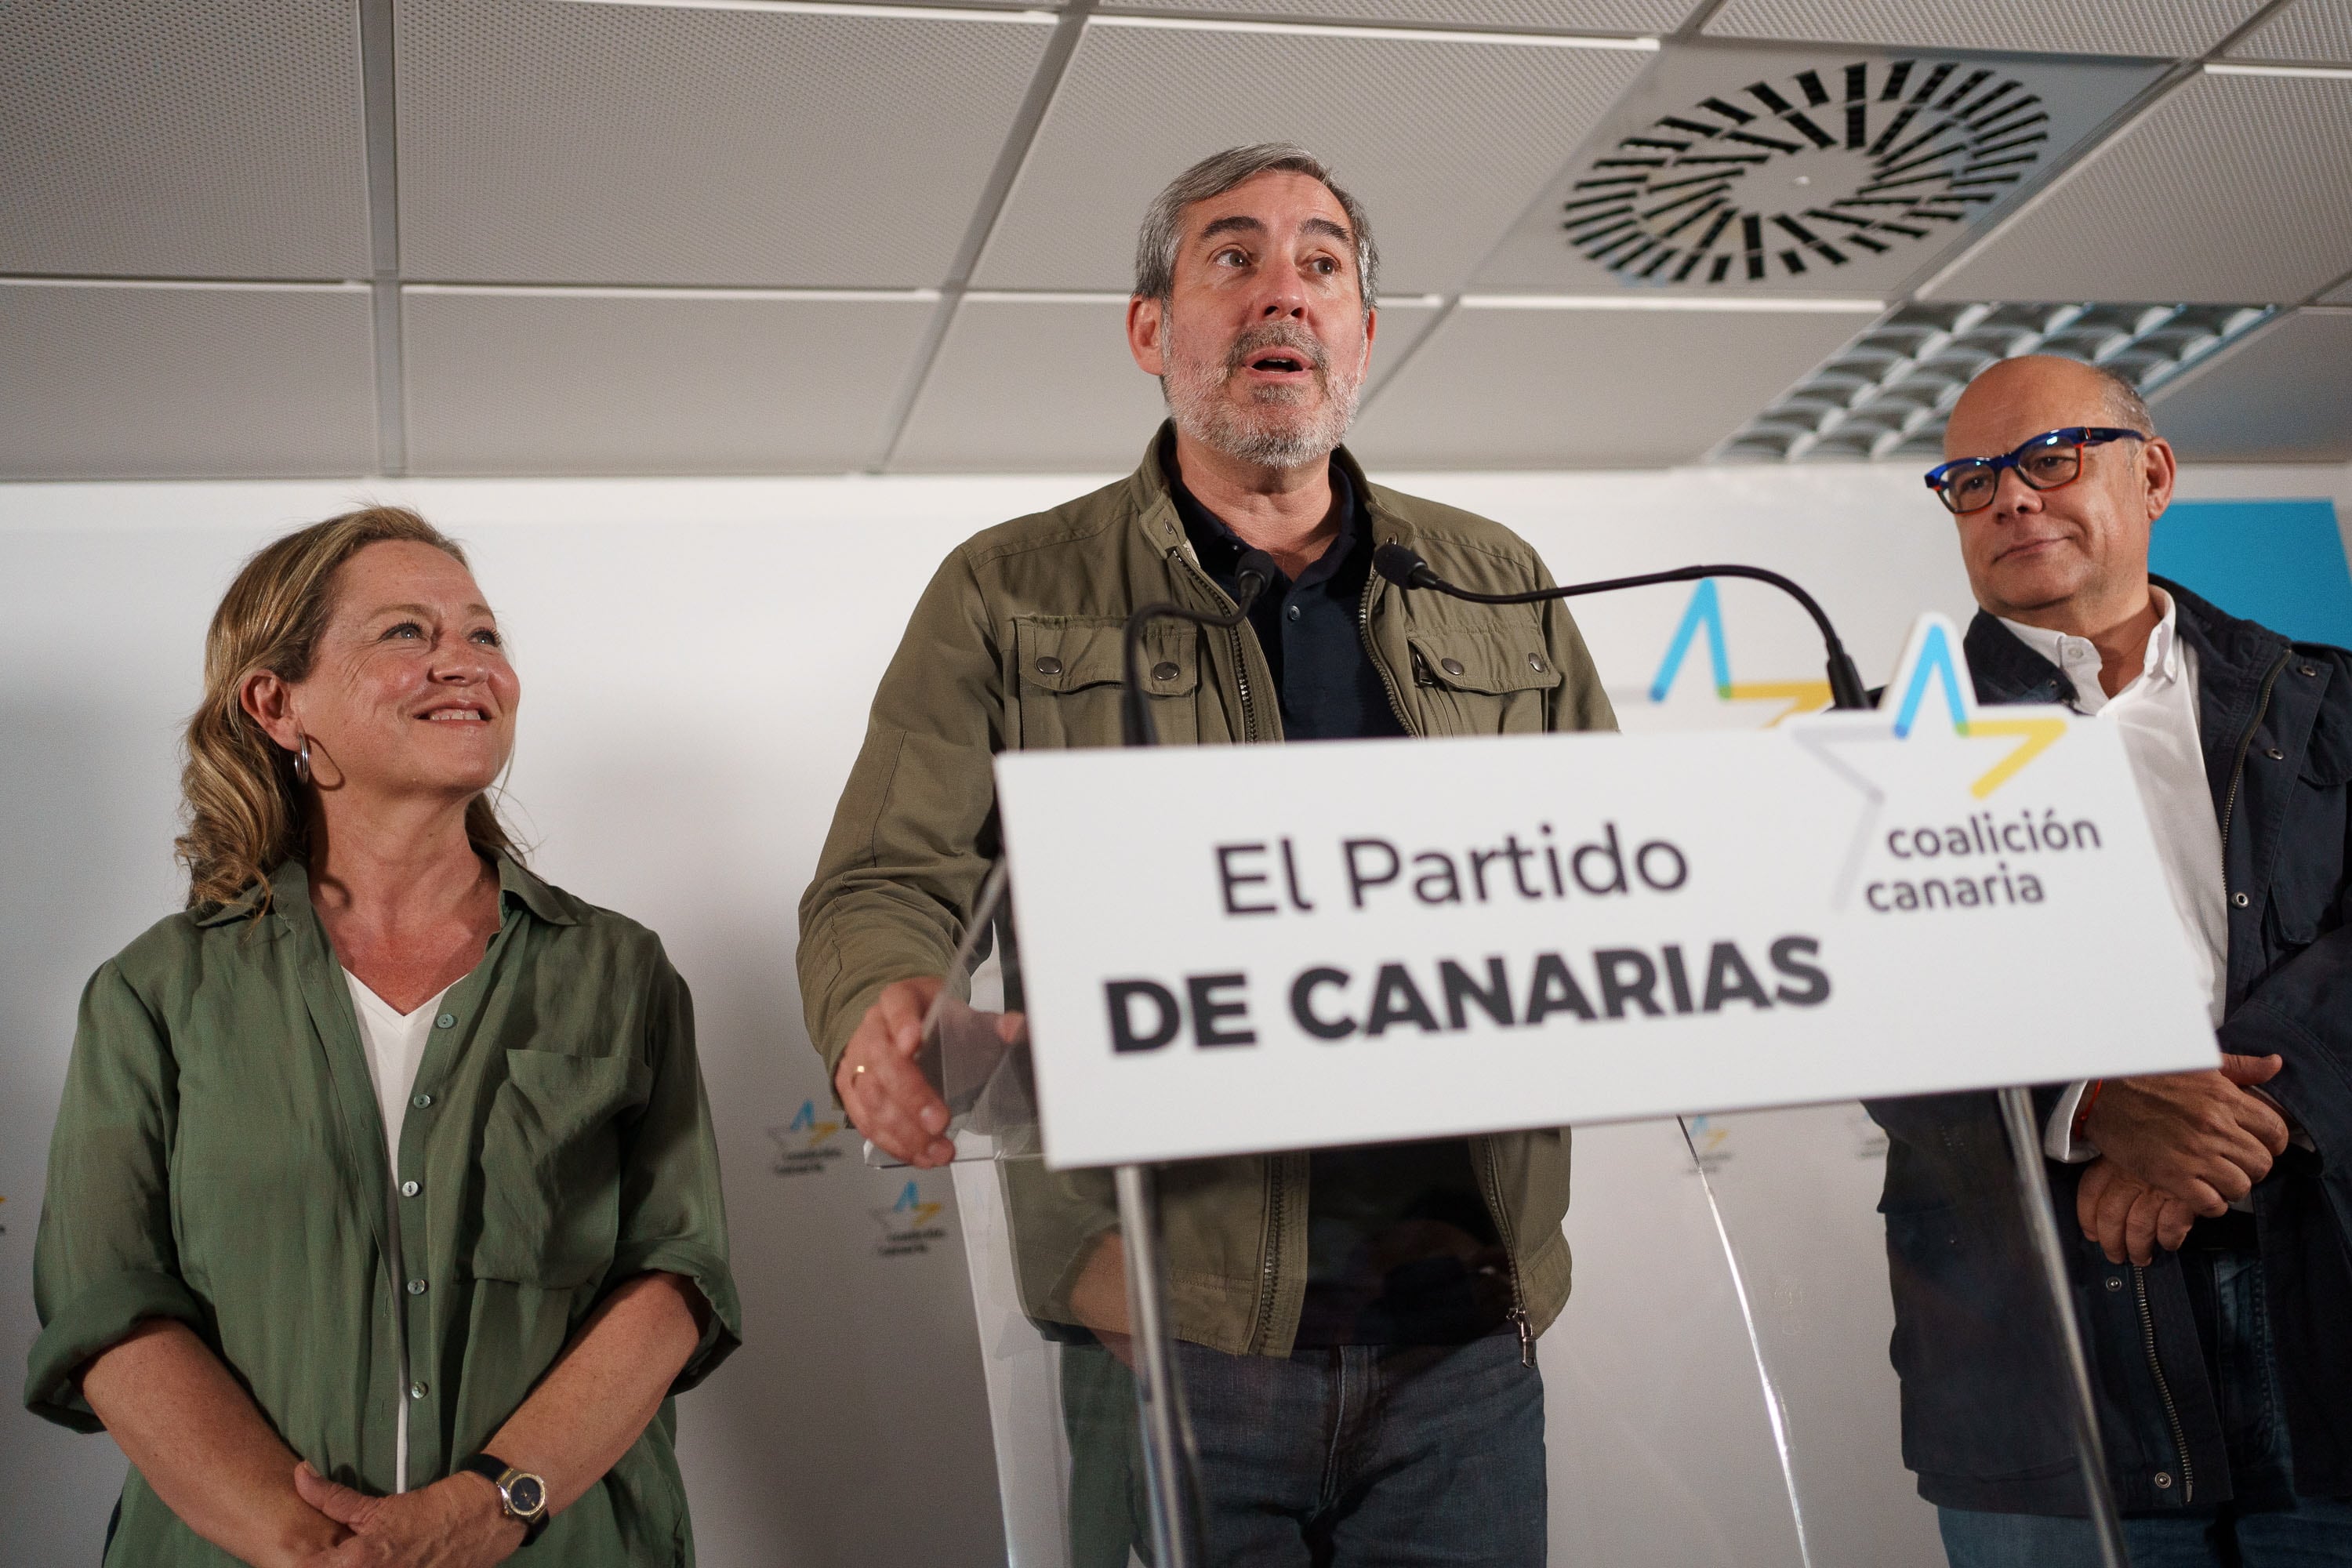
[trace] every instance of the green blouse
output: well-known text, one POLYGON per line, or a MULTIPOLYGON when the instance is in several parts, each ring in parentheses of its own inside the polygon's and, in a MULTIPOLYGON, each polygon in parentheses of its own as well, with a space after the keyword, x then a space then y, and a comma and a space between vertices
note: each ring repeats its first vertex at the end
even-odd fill
MULTIPOLYGON (((479 965, 444 997, 404 1115, 395 1170, 387 1170, 383 1127, 348 987, 309 898, 305 868, 291 861, 273 874, 269 910, 254 919, 258 893, 163 920, 98 971, 86 990, 50 1156, 34 1272, 41 1333, 31 1352, 25 1402, 35 1413, 82 1431, 100 1429, 77 1374, 142 1319, 184 1321, 238 1373, 278 1433, 324 1475, 376 1494, 393 1488, 397 1402, 408 1401, 408 1477, 420 1487, 484 1447, 611 1288, 649 1270, 692 1279, 711 1308, 708 1331, 671 1391, 691 1388, 740 1342, 714 1138, 694 1047, 690 995, 651 931, 562 892, 501 858, 501 923, 479 965), (396 1222, 407 1279, 392 1277, 390 1227, 396 1222), (403 1388, 397 1324, 406 1331, 411 1381, 403 1388)), ((691 1563, 693 1542, 674 1450, 675 1405, 666 1400, 659 1416, 601 1483, 553 1521, 527 1558, 581 1565, 691 1563)), ((133 1470, 106 1563, 166 1568, 234 1563, 182 1524, 133 1470)))

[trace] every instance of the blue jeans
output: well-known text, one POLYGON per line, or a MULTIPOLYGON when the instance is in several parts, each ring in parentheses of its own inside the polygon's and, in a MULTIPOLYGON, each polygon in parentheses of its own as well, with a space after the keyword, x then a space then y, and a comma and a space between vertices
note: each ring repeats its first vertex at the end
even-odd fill
MULTIPOLYGON (((1522 1363, 1517 1336, 1501 1332, 1459 1347, 1329 1347, 1286 1358, 1233 1356, 1180 1342, 1176 1365, 1199 1458, 1197 1483, 1206 1568, 1543 1568, 1547 1551, 1547 1482, 1541 1376, 1522 1363)), ((1129 1545, 1150 1562, 1131 1377, 1105 1350, 1090 1345, 1064 1348, 1064 1414, 1073 1455, 1070 1508, 1073 1568, 1124 1568, 1129 1545)))
MULTIPOLYGON (((2352 1568, 2352 1502, 2293 1497, 2291 1449, 2256 1256, 2231 1252, 2184 1253, 2184 1268, 2210 1271, 2213 1344, 2209 1347, 2221 1373, 2219 1394, 2235 1493, 2275 1500, 2277 1507, 2257 1508, 2232 1503, 2175 1514, 2131 1517, 2122 1522, 2131 1568, 2352 1568)), ((1941 1536, 1951 1568, 2096 1568, 2101 1559, 2087 1520, 1940 1509, 1941 1536)))

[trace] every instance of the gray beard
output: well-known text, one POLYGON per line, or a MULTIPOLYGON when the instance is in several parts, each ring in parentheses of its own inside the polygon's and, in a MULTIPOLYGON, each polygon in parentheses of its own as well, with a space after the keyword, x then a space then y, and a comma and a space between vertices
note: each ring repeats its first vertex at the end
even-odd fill
MULTIPOLYGON (((1163 350, 1174 369, 1161 378, 1163 395, 1178 429, 1192 440, 1239 460, 1272 468, 1294 469, 1324 460, 1339 446, 1352 421, 1359 401, 1361 379, 1334 376, 1318 344, 1312 346, 1318 382, 1324 395, 1318 408, 1305 408, 1302 389, 1282 386, 1256 388, 1248 407, 1237 407, 1223 396, 1223 388, 1235 365, 1232 355, 1222 364, 1188 364, 1177 353, 1172 329, 1164 334, 1163 350)), ((1310 347, 1303 333, 1297 338, 1276 340, 1292 347, 1310 347)))

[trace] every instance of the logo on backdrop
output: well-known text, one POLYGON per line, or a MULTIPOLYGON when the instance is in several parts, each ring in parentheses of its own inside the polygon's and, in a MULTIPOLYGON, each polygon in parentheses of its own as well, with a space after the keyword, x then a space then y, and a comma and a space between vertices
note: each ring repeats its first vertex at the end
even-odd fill
POLYGON ((1622 709, 1643 703, 1663 708, 1677 689, 1694 647, 1703 636, 1708 668, 1718 706, 1738 703, 1768 703, 1774 706, 1763 727, 1773 727, 1793 713, 1825 707, 1832 695, 1826 680, 1739 681, 1734 678, 1717 581, 1710 577, 1696 584, 1652 682, 1645 688, 1611 690, 1612 701, 1622 709))
POLYGON ((845 1156, 840 1135, 846 1130, 845 1121, 835 1111, 821 1116, 813 1098, 804 1101, 788 1124, 765 1130, 777 1147, 771 1171, 780 1176, 799 1176, 821 1172, 845 1156))
POLYGON ((885 1258, 928 1254, 932 1244, 947 1239, 947 1227, 938 1223, 944 1205, 922 1197, 918 1179, 907 1179, 896 1200, 888 1205, 867 1210, 882 1230, 883 1238, 876 1247, 877 1255, 885 1258))

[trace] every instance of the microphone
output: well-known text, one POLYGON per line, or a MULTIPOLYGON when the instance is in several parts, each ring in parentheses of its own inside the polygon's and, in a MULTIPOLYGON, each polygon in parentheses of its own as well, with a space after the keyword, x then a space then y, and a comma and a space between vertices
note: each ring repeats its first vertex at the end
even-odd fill
POLYGON ((1146 605, 1129 616, 1124 629, 1124 684, 1121 708, 1124 745, 1150 746, 1160 743, 1141 678, 1143 631, 1151 621, 1164 618, 1183 620, 1206 627, 1231 628, 1242 623, 1257 597, 1281 573, 1269 553, 1255 548, 1243 552, 1236 564, 1236 608, 1229 615, 1218 616, 1167 602, 1146 605))
POLYGON ((1531 604, 1634 587, 1716 577, 1739 577, 1767 583, 1793 596, 1810 615, 1823 639, 1832 709, 1863 710, 1871 706, 1857 669, 1823 610, 1809 593, 1790 579, 1769 570, 1740 564, 1696 565, 1642 574, 1513 594, 1485 594, 1463 588, 1441 579, 1419 554, 1402 543, 1387 542, 1375 549, 1372 564, 1380 575, 1402 589, 1428 589, 1472 603, 1496 605, 1531 604))

